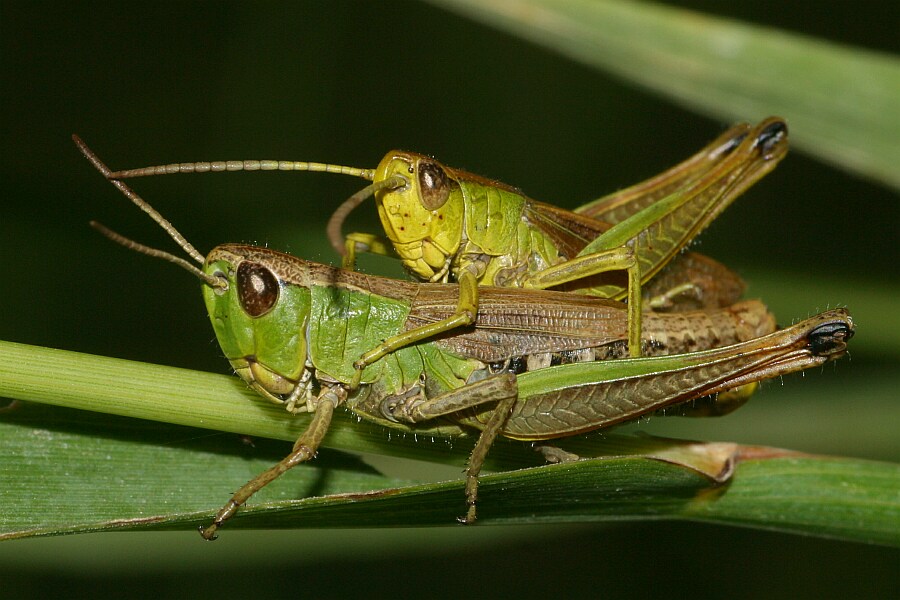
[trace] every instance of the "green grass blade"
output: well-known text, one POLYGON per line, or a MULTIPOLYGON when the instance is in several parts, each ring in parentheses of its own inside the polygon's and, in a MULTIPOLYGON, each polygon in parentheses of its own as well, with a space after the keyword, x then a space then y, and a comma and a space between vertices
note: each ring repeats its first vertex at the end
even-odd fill
MULTIPOLYGON (((309 415, 290 416, 281 407, 263 400, 236 377, 201 372, 0 341, 0 396, 17 399, 218 431, 290 441, 296 440, 309 423, 309 415)), ((384 428, 368 424, 339 411, 325 441, 325 447, 463 465, 471 446, 471 441, 450 445, 444 442, 424 443, 414 436, 387 432, 384 428)), ((492 458, 491 468, 513 468, 538 464, 538 459, 523 460, 519 451, 500 447, 492 458)))
POLYGON ((896 106, 900 93, 900 60, 895 56, 839 45, 791 33, 651 3, 616 0, 430 0, 436 4, 496 26, 669 97, 696 110, 725 121, 756 120, 773 114, 785 117, 790 124, 792 143, 799 149, 839 167, 900 189, 900 144, 900 113, 896 106))
POLYGON ((710 501, 693 503, 684 514, 704 520, 804 533, 846 539, 900 545, 900 465, 838 458, 799 456, 753 459, 742 462, 727 492, 710 501), (864 529, 867 535, 859 535, 864 529))
MULTIPOLYGON (((189 528, 207 521, 229 492, 286 454, 289 445, 258 440, 254 448, 241 443, 239 437, 210 434, 193 426, 291 440, 305 427, 306 418, 292 418, 246 391, 236 378, 9 343, 0 341, 0 396, 56 404, 57 408, 28 402, 0 414, 0 438, 5 458, 0 473, 0 538, 136 528, 189 528)), ((900 546, 900 467, 887 463, 756 451, 737 464, 734 478, 722 485, 685 464, 697 465, 722 444, 689 445, 662 439, 610 435, 592 440, 575 440, 569 449, 604 453, 608 456, 594 460, 497 473, 483 478, 479 520, 484 523, 578 522, 628 518, 685 518, 770 528, 900 546)), ((451 482, 423 483, 381 475, 363 463, 340 452, 325 449, 314 463, 297 468, 262 492, 229 527, 266 528, 449 525, 463 508, 462 482, 455 473, 451 482)), ((339 418, 326 446, 462 465, 470 444, 418 443, 410 437, 389 439, 384 431, 345 417, 339 418)), ((497 446, 492 467, 511 468, 538 463, 535 453, 520 444, 502 443, 497 446)))

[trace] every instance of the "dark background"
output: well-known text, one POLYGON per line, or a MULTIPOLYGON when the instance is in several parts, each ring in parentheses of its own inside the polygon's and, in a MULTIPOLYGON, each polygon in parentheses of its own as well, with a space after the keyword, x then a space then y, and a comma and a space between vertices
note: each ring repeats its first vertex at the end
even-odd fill
MULTIPOLYGON (((93 218, 150 245, 172 248, 166 236, 90 168, 68 139, 77 131, 113 169, 190 160, 261 158, 323 161, 371 167, 392 147, 433 154, 443 162, 518 185, 533 197, 569 208, 652 175, 693 153, 726 126, 542 49, 421 3, 314 2, 93 4, 3 2, 0 6, 3 210, 0 219, 0 339, 227 373, 210 331, 195 280, 167 264, 138 256, 110 244, 86 226, 93 218)), ((315 597, 349 593, 450 596, 497 588, 528 597, 576 592, 620 596, 656 594, 718 597, 888 595, 899 584, 897 551, 848 543, 685 523, 647 523, 598 526, 323 532, 235 532, 213 547, 185 534, 113 534, 10 542, 0 546, 0 579, 35 593, 92 586, 121 592, 278 592, 315 597)), ((699 249, 734 267, 751 281, 750 295, 763 295, 784 323, 844 303, 863 316, 850 361, 770 388, 740 413, 718 423, 682 426, 687 436, 774 444, 812 451, 897 461, 897 346, 886 342, 898 333, 895 237, 900 223, 896 193, 793 153, 774 172, 726 212, 703 237, 699 249)), ((226 240, 264 244, 314 260, 336 262, 322 231, 331 209, 365 183, 327 174, 253 174, 149 178, 132 184, 203 252, 226 240)), ((679 4, 873 49, 897 52, 896 24, 875 8, 834 1, 803 8, 759 1, 727 8, 700 1, 679 4)), ((375 231, 374 210, 359 210, 353 228, 375 231)), ((361 267, 397 275, 389 261, 368 259, 361 267)))

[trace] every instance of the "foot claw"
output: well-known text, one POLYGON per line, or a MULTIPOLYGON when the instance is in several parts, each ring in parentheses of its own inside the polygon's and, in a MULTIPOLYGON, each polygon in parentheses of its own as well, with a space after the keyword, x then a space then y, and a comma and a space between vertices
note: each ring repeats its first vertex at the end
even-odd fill
POLYGON ((205 540, 210 541, 215 541, 219 536, 215 533, 217 529, 217 525, 215 523, 207 527, 199 526, 198 530, 200 534, 205 540))

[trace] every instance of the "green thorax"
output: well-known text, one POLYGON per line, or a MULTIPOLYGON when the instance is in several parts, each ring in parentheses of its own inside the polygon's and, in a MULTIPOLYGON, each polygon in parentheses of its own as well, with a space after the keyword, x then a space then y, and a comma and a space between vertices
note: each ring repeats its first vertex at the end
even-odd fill
MULTIPOLYGON (((356 290, 319 286, 314 286, 311 291, 312 303, 309 331, 309 352, 311 361, 319 372, 341 382, 349 382, 354 376, 353 362, 383 340, 404 330, 410 308, 408 303, 356 290)), ((396 350, 365 369, 361 380, 362 384, 372 384, 379 394, 395 394, 404 392, 424 378, 431 393, 438 393, 464 385, 469 375, 482 364, 439 349, 432 341, 396 350)))
POLYGON ((474 255, 487 255, 488 263, 481 279, 483 285, 518 286, 525 275, 538 271, 563 260, 553 241, 527 221, 526 212, 530 200, 521 194, 503 187, 486 185, 478 182, 460 181, 460 188, 465 197, 465 228, 467 240, 456 257, 456 265, 461 265, 474 255))

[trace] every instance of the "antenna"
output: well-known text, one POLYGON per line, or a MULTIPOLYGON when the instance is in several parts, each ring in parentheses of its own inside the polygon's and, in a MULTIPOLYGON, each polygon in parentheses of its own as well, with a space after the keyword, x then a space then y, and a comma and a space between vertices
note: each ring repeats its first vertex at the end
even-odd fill
MULTIPOLYGON (((93 166, 139 208, 147 214, 170 235, 175 242, 192 258, 202 265, 205 261, 203 256, 176 230, 174 226, 127 185, 121 181, 111 178, 112 172, 88 147, 77 135, 73 135, 72 139, 85 157, 91 162, 93 166)), ((227 289, 227 283, 223 279, 209 275, 191 264, 186 260, 164 251, 148 247, 123 236, 92 220, 91 226, 110 239, 130 249, 180 265, 212 287, 227 289)))
POLYGON ((324 172, 359 177, 370 181, 374 181, 374 170, 326 163, 293 161, 259 160, 231 160, 223 161, 175 163, 111 172, 106 176, 111 179, 122 179, 147 176, 177 174, 219 172, 248 171, 295 171, 324 172))
POLYGON ((210 275, 201 270, 185 259, 174 255, 165 251, 146 246, 113 231, 96 221, 90 221, 89 225, 109 239, 131 250, 153 257, 162 259, 180 266, 196 276, 212 287, 223 289, 227 289, 228 285, 224 278, 210 275))

